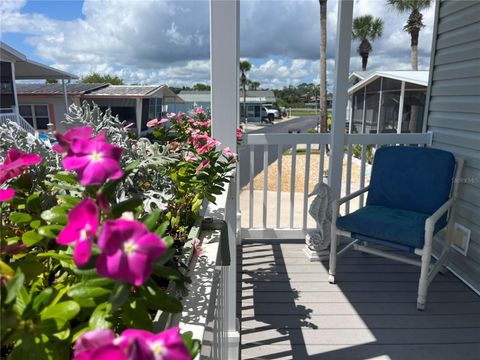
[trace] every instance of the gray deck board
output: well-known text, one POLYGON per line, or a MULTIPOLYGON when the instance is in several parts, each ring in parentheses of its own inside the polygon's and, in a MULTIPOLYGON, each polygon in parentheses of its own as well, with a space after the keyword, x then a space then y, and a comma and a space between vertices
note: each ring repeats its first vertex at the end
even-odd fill
POLYGON ((261 240, 244 244, 239 250, 238 310, 241 321, 241 359, 297 359, 301 360, 350 359, 476 360, 480 359, 480 297, 472 291, 451 274, 437 276, 430 287, 426 312, 416 311, 416 295, 419 271, 416 267, 352 251, 339 261, 336 285, 330 285, 327 280, 327 263, 309 263, 302 252, 303 243, 294 241, 272 240, 261 240))

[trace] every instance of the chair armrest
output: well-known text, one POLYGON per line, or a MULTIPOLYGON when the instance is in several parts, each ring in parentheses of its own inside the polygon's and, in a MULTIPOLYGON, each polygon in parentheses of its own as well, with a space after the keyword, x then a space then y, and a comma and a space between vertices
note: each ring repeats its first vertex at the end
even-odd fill
POLYGON ((335 201, 339 204, 337 205, 342 205, 342 204, 352 200, 353 199, 366 192, 369 190, 369 186, 367 186, 350 194, 344 197, 337 200, 335 201))
POLYGON ((425 228, 426 231, 430 231, 433 233, 435 226, 437 222, 445 213, 447 211, 451 208, 454 202, 454 198, 451 198, 443 204, 437 211, 428 218, 427 217, 425 228))

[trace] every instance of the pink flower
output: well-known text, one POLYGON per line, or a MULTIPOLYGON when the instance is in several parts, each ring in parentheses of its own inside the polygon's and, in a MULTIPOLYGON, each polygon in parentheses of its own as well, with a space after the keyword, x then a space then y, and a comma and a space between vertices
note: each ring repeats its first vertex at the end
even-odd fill
POLYGON ((178 117, 183 116, 187 114, 184 112, 178 112, 178 116, 180 116, 178 117))
POLYGON ((207 136, 209 135, 203 134, 198 134, 200 135, 195 135, 188 139, 187 141, 191 143, 195 148, 195 149, 199 155, 201 155, 205 153, 215 149, 216 146, 220 145, 220 142, 214 138, 207 136))
POLYGON ((56 240, 58 244, 65 245, 75 243, 73 258, 76 265, 81 266, 87 263, 90 258, 92 249, 93 239, 97 231, 99 223, 99 211, 93 199, 87 198, 74 207, 68 214, 68 223, 65 227, 59 234, 56 240))
POLYGON ((95 330, 84 333, 77 341, 75 345, 74 360, 125 360, 190 360, 190 354, 181 337, 180 332, 178 327, 174 327, 157 334, 155 334, 145 330, 127 329, 116 339, 112 330, 106 329, 95 330))
POLYGON ((198 107, 195 109, 195 113, 198 114, 204 114, 205 112, 202 108, 198 107))
POLYGON ((227 147, 223 150, 223 154, 228 158, 237 158, 238 156, 238 154, 234 152, 228 147, 227 147))
POLYGON ((10 200, 14 197, 15 193, 15 190, 12 188, 8 188, 6 189, 0 189, 0 202, 4 202, 10 200))
POLYGON ((204 252, 203 248, 202 248, 200 239, 197 238, 193 240, 193 256, 200 257, 204 252))
POLYGON ((163 123, 165 123, 169 121, 169 119, 168 119, 163 118, 159 120, 157 119, 153 119, 147 122, 146 126, 149 127, 154 127, 159 125, 163 123))
POLYGON ((236 132, 236 136, 239 140, 240 139, 243 137, 244 133, 244 132, 241 128, 237 128, 236 132))
POLYGON ((205 127, 209 127, 211 125, 211 121, 209 120, 207 121, 197 121, 196 124, 198 126, 205 127))
MULTIPOLYGON (((176 117, 176 114, 174 113, 167 113, 167 117, 172 118, 172 117, 176 117)), ((179 114, 180 116, 180 113, 179 114)))
POLYGON ((165 253, 166 247, 162 239, 154 233, 150 233, 145 225, 137 221, 133 221, 121 219, 115 220, 108 220, 104 222, 101 233, 98 240, 98 245, 102 251, 96 263, 97 272, 102 276, 131 283, 137 286, 141 285, 150 277, 152 270, 152 263, 165 253))
POLYGON ((12 148, 8 152, 3 164, 0 165, 0 184, 2 184, 8 180, 12 178, 16 177, 22 174, 29 166, 37 164, 41 162, 42 158, 37 154, 28 154, 12 148))
POLYGON ((184 155, 184 160, 188 162, 195 161, 199 159, 195 156, 195 155, 191 153, 188 153, 184 155))
POLYGON ((202 170, 208 166, 209 166, 210 162, 210 160, 203 160, 198 166, 196 169, 196 174, 197 174, 202 170))
POLYGON ((65 153, 69 151, 72 144, 74 140, 84 139, 82 140, 91 139, 102 141, 106 141, 105 132, 100 133, 97 137, 92 137, 93 133, 93 128, 89 126, 84 126, 86 127, 73 128, 69 130, 63 134, 55 133, 55 138, 57 139, 58 143, 53 146, 51 149, 58 153, 65 153))
POLYGON ((141 360, 145 359, 160 360, 190 360, 190 355, 180 335, 180 329, 177 327, 173 327, 158 334, 154 334, 144 330, 128 329, 121 333, 119 345, 126 348, 128 353, 133 353, 128 349, 135 349, 137 356, 134 358, 141 360))
POLYGON ((123 150, 118 147, 102 141, 92 140, 75 140, 71 145, 69 153, 62 161, 64 168, 69 171, 73 170, 77 172, 79 180, 82 185, 102 185, 108 179, 117 179, 122 177, 123 173, 119 163, 120 156, 123 150))

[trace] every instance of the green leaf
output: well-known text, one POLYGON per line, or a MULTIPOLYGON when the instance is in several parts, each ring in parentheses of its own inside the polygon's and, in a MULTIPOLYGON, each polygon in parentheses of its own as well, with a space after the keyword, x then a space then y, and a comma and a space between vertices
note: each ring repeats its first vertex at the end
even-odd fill
POLYGON ((136 328, 145 330, 152 331, 152 320, 150 317, 149 312, 144 302, 140 299, 135 299, 134 301, 128 302, 123 306, 121 312, 121 316, 127 328, 136 328))
POLYGON ((110 297, 109 302, 111 303, 112 311, 116 311, 119 307, 123 306, 123 305, 128 298, 130 291, 130 285, 126 283, 122 283, 118 282, 115 286, 110 297))
POLYGON ((40 314, 40 318, 44 324, 50 325, 52 320, 55 324, 57 330, 62 330, 66 324, 78 314, 80 310, 80 307, 77 302, 73 301, 65 301, 52 305, 50 305, 42 310, 40 314))
POLYGON ((37 192, 38 193, 34 193, 29 196, 28 197, 26 201, 26 208, 31 211, 37 213, 39 213, 41 210, 41 198, 40 196, 41 194, 37 192))
POLYGON ((47 288, 34 297, 32 308, 35 313, 37 313, 43 309, 52 299, 54 295, 54 290, 51 288, 47 288))
POLYGON ((166 293, 165 291, 158 288, 156 289, 150 286, 147 287, 139 288, 139 291, 143 299, 152 305, 156 310, 160 310, 165 311, 171 313, 178 313, 182 311, 182 305, 180 301, 176 298, 166 293))
POLYGON ((1 260, 0 261, 0 274, 4 276, 14 276, 15 273, 13 269, 7 264, 1 260))
POLYGON ((20 271, 22 270, 17 269, 17 271, 14 277, 8 282, 7 287, 7 295, 5 300, 5 304, 8 304, 15 300, 18 293, 20 289, 23 285, 25 280, 25 275, 20 271))
POLYGON ((25 330, 17 343, 16 342, 15 347, 9 358, 9 359, 14 360, 46 360, 49 358, 47 354, 47 350, 44 344, 39 337, 36 337, 25 330))
POLYGON ((160 236, 163 237, 170 224, 170 221, 166 220, 167 221, 162 222, 159 227, 155 230, 155 233, 160 236))
POLYGON ((77 301, 80 301, 86 299, 93 298, 97 298, 103 296, 109 295, 111 292, 111 290, 100 287, 95 287, 87 286, 83 284, 79 284, 69 289, 67 295, 77 301))
POLYGON ((34 229, 38 229, 39 228, 41 224, 41 220, 34 220, 30 222, 30 227, 34 229))
POLYGON ((10 213, 9 219, 12 223, 17 224, 26 223, 31 221, 32 219, 32 218, 29 214, 25 213, 16 212, 11 214, 10 213))
POLYGON ((191 359, 195 359, 199 353, 201 349, 201 344, 199 340, 193 339, 193 333, 191 331, 181 334, 181 335, 183 342, 184 340, 185 345, 189 351, 191 359))
POLYGON ((147 215, 143 221, 143 222, 147 227, 149 230, 150 231, 154 231, 158 220, 161 214, 161 210, 160 209, 156 209, 153 211, 148 215, 147 215))
POLYGON ((64 203, 73 206, 77 205, 81 200, 80 198, 71 196, 69 195, 57 195, 58 200, 59 198, 59 203, 64 203))
POLYGON ((50 257, 56 259, 60 261, 73 261, 72 258, 72 256, 64 253, 59 253, 53 250, 46 252, 37 254, 37 257, 41 258, 50 257))
POLYGON ((44 220, 48 222, 57 224, 64 225, 67 223, 67 209, 61 206, 56 206, 48 210, 42 212, 41 217, 44 220))
POLYGON ((18 316, 22 316, 23 315, 25 310, 29 304, 31 300, 31 297, 23 285, 19 290, 16 296, 15 303, 13 307, 18 316))
POLYGON ((69 173, 58 173, 54 174, 54 177, 59 180, 71 184, 77 184, 78 182, 76 178, 73 174, 69 173))
POLYGON ((137 207, 143 204, 143 199, 138 197, 134 197, 113 205, 112 208, 112 214, 116 219, 116 217, 120 217, 124 212, 131 211, 135 210, 137 207))
POLYGON ((43 236, 50 239, 56 239, 61 230, 65 227, 61 225, 46 225, 44 226, 43 226, 38 229, 38 233, 43 236))
POLYGON ((25 245, 29 247, 32 246, 37 243, 43 239, 43 236, 39 234, 34 230, 32 230, 25 232, 22 236, 22 241, 25 245))
POLYGON ((36 279, 44 270, 44 265, 36 259, 35 255, 29 255, 20 261, 11 264, 16 266, 17 270, 20 269, 25 276, 27 283, 32 280, 36 279))
POLYGON ((98 305, 95 309, 90 317, 89 322, 89 326, 92 330, 96 329, 105 328, 111 328, 112 324, 106 319, 109 315, 111 309, 111 305, 109 303, 105 302, 98 305))
POLYGON ((125 167, 124 171, 127 173, 133 170, 138 167, 141 162, 140 160, 135 160, 130 163, 125 167))

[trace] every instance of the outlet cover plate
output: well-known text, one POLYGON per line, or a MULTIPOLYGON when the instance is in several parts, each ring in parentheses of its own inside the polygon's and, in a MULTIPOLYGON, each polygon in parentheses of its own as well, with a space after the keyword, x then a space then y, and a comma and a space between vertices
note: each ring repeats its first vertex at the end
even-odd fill
POLYGON ((465 226, 458 223, 454 224, 453 238, 452 247, 461 254, 465 256, 467 255, 469 244, 470 242, 471 230, 466 227, 465 226))

